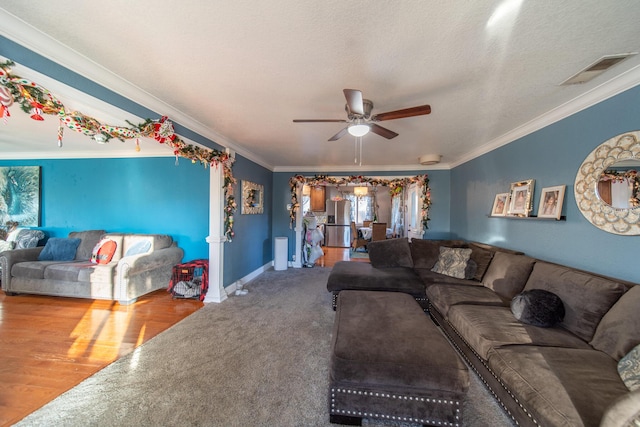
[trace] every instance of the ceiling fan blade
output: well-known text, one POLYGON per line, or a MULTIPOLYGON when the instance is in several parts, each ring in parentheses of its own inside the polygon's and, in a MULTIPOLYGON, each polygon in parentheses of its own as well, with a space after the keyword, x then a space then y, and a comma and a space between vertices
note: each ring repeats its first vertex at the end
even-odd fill
POLYGON ((345 127, 340 131, 329 139, 328 141, 335 141, 339 139, 344 136, 347 132, 348 131, 348 127, 345 127))
POLYGON ((292 121, 296 123, 309 122, 339 122, 344 123, 348 122, 346 120, 338 119, 295 119, 292 121))
POLYGON ((430 114, 431 110, 430 104, 420 106, 398 110, 384 113, 378 114, 372 117, 372 120, 379 121, 391 120, 422 115, 430 114))
POLYGON ((399 135, 398 134, 388 129, 378 125, 374 123, 369 123, 370 131, 379 135, 385 138, 390 139, 394 138, 399 135))
POLYGON ((361 91, 352 89, 344 89, 343 92, 347 101, 348 108, 351 113, 360 115, 364 115, 364 110, 363 99, 361 91))

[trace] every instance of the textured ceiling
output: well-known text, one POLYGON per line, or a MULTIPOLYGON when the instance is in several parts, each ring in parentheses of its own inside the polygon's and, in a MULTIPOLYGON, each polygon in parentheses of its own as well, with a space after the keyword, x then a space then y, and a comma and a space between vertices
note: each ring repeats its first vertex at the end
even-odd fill
MULTIPOLYGON (((292 123, 293 119, 345 119, 343 88, 360 89, 374 104, 374 114, 424 104, 432 105, 431 115, 387 121, 382 124, 401 135, 390 141, 372 133, 363 138, 362 169, 415 168, 421 154, 441 154, 444 166, 455 165, 500 144, 537 121, 547 122, 640 82, 640 55, 633 56, 591 81, 582 85, 560 86, 561 82, 605 55, 640 51, 640 9, 636 0, 553 0, 519 1, 455 0, 443 2, 419 0, 390 1, 294 0, 248 1, 110 1, 107 6, 85 1, 3 0, 0 8, 2 20, 20 23, 20 35, 0 24, 1 34, 94 80, 229 147, 273 170, 320 170, 359 169, 354 166, 354 138, 348 135, 333 143, 326 140, 345 126, 340 123, 292 123), (25 23, 32 27, 34 37, 24 30, 25 23), (56 42, 34 43, 44 37, 56 42)), ((8 153, 10 144, 3 144, 0 149, 8 153)), ((4 127, 2 140, 11 137, 4 127)), ((53 135, 41 144, 52 144, 53 135)), ((96 144, 85 144, 93 151, 96 144)))

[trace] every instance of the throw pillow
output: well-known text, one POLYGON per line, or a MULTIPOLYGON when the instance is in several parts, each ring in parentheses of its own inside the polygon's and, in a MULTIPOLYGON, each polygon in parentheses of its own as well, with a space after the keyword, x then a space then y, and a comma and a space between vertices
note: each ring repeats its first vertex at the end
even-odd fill
POLYGON ((440 252, 438 260, 435 265, 431 270, 432 271, 441 274, 457 278, 464 279, 465 277, 465 272, 472 250, 469 248, 458 248, 440 247, 440 252))
POLYGON ((32 248, 37 246, 38 242, 45 237, 44 233, 40 230, 22 229, 18 232, 15 243, 15 248, 18 249, 32 248))
POLYGON ((91 262, 95 264, 108 264, 112 259, 115 252, 117 246, 116 242, 110 239, 103 239, 96 244, 92 252, 91 262))
POLYGON ((494 255, 494 252, 487 249, 483 248, 476 244, 470 242, 469 246, 472 250, 471 256, 470 258, 476 263, 477 267, 476 271, 473 277, 469 278, 479 281, 481 281, 494 255))
POLYGON ((0 240, 0 252, 2 252, 13 249, 13 242, 6 241, 4 240, 0 240))
POLYGON ((515 296, 511 302, 511 310, 515 318, 523 323, 546 328, 551 327, 563 320, 565 313, 564 306, 561 299, 554 293, 540 289, 533 289, 523 292, 515 296))
POLYGON ((467 263, 465 270, 465 276, 464 278, 468 280, 474 279, 475 276, 478 268, 478 264, 472 259, 470 258, 467 263))
POLYGON ((80 243, 80 239, 68 238, 50 238, 39 255, 38 260, 43 261, 70 261, 74 260, 77 249, 80 243))
POLYGON ((141 254, 148 252, 151 247, 151 241, 146 239, 145 240, 141 240, 135 243, 128 248, 124 256, 129 256, 141 254))
POLYGON ((629 390, 633 391, 640 388, 640 345, 637 345, 626 355, 618 362, 618 371, 621 378, 629 390))
POLYGON ((413 268, 413 263, 409 243, 407 238, 399 238, 395 239, 391 239, 368 242, 367 248, 371 265, 375 268, 400 267, 404 267, 413 268))

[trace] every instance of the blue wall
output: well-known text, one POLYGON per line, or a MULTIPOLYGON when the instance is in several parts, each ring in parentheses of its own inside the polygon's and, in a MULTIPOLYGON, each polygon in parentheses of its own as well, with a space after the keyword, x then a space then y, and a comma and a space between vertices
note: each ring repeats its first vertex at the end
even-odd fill
POLYGON ((640 129, 640 87, 636 87, 453 169, 451 176, 451 229, 460 238, 485 242, 523 251, 531 256, 626 280, 640 281, 640 273, 637 267, 639 236, 619 236, 602 231, 588 222, 577 208, 574 193, 574 181, 579 167, 589 153, 601 143, 621 133, 640 129), (538 211, 541 188, 567 184, 563 210, 567 221, 523 220, 488 217, 495 194, 509 191, 510 183, 535 178, 534 213, 538 211))
POLYGON ((231 283, 258 269, 273 260, 272 235, 272 219, 273 215, 272 204, 273 187, 272 182, 272 172, 238 155, 233 168, 234 177, 238 180, 234 192, 238 207, 237 211, 234 217, 234 227, 237 231, 232 243, 226 243, 224 250, 224 264, 225 284, 231 283), (241 214, 241 188, 243 179, 264 186, 263 202, 264 206, 264 214, 241 214))
POLYGON ((355 171, 349 172, 330 173, 278 172, 273 174, 273 186, 274 190, 273 201, 273 237, 288 237, 289 251, 288 259, 292 261, 292 256, 295 250, 295 230, 290 228, 289 215, 286 205, 291 203, 291 196, 289 184, 290 178, 295 175, 311 176, 318 175, 339 176, 362 175, 371 177, 376 176, 414 176, 427 173, 429 177, 432 197, 432 203, 430 214, 429 228, 425 234, 425 238, 430 239, 450 238, 450 171, 444 170, 425 171, 421 170, 406 170, 408 171, 380 172, 359 172, 355 171))
POLYGON ((208 244, 204 241, 208 234, 209 200, 209 170, 198 164, 183 158, 176 167, 174 157, 156 158, 39 160, 0 161, 0 166, 22 165, 27 166, 41 166, 41 229, 50 237, 66 237, 70 231, 93 229, 104 229, 111 232, 130 232, 170 234, 185 251, 184 260, 208 258, 208 244))

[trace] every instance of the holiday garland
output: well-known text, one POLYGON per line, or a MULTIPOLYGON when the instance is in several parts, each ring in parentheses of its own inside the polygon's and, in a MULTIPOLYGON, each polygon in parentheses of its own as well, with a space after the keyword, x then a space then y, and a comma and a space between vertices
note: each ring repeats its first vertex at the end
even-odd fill
POLYGON ((222 165, 224 177, 224 192, 226 203, 225 209, 224 234, 229 242, 234 237, 233 224, 233 215, 237 207, 233 193, 233 187, 236 181, 232 174, 233 158, 223 151, 203 148, 186 143, 174 133, 173 125, 165 115, 158 120, 147 119, 142 123, 136 125, 126 121, 132 127, 123 127, 104 124, 93 118, 76 111, 68 112, 62 103, 58 100, 46 89, 36 83, 12 74, 10 72, 15 63, 9 60, 0 64, 0 117, 6 121, 10 116, 9 108, 14 102, 20 105, 21 109, 33 119, 39 121, 44 120, 42 114, 57 115, 60 122, 58 130, 58 146, 62 148, 62 140, 65 127, 84 134, 99 142, 107 142, 114 137, 123 142, 127 139, 136 139, 136 151, 140 151, 139 137, 150 137, 162 144, 167 144, 172 148, 177 161, 178 157, 188 158, 194 163, 199 162, 206 167, 222 165))
POLYGON ((421 221, 424 228, 428 230, 429 212, 431 204, 431 193, 428 175, 424 174, 413 177, 400 178, 389 180, 360 176, 350 176, 342 178, 329 177, 325 175, 317 175, 313 178, 305 177, 301 175, 295 175, 289 181, 291 195, 290 228, 295 224, 297 212, 300 206, 297 197, 297 191, 298 185, 307 185, 311 186, 326 185, 335 185, 336 187, 349 184, 366 184, 374 187, 379 186, 387 186, 392 196, 399 194, 407 187, 415 183, 421 187, 423 199, 421 214, 421 221))

